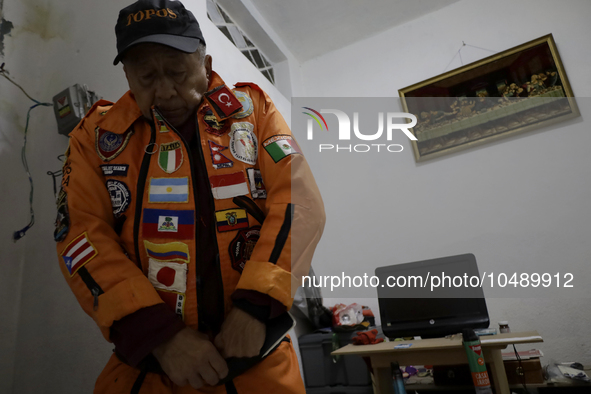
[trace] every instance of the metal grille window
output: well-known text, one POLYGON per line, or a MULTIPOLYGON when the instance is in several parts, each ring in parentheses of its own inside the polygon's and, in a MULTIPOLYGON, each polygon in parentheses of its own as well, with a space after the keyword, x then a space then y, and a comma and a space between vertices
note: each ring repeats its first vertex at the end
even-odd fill
POLYGON ((243 54, 271 83, 275 84, 274 73, 272 65, 261 52, 246 36, 242 31, 232 20, 222 8, 213 0, 207 0, 207 13, 209 18, 218 28, 243 54))

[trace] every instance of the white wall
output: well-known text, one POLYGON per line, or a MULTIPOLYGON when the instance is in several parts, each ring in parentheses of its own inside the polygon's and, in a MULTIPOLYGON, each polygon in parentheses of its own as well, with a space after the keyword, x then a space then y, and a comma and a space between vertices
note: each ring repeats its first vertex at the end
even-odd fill
MULTIPOLYGON (((420 164, 415 163, 409 141, 404 136, 393 142, 404 144, 404 153, 369 157, 365 162, 347 153, 319 155, 317 141, 306 141, 303 131, 299 140, 313 168, 327 208, 327 226, 315 257, 315 270, 318 275, 373 274, 375 267, 471 252, 475 254, 481 271, 510 272, 575 272, 575 299, 569 299, 567 294, 554 299, 549 291, 539 297, 511 298, 489 297, 487 301, 493 328, 498 320, 508 320, 514 331, 538 330, 546 340, 540 347, 550 359, 591 363, 591 347, 586 339, 591 318, 588 285, 591 275, 589 236, 591 229, 591 189, 588 177, 591 160, 588 149, 591 144, 588 122, 591 87, 591 46, 587 39, 591 34, 588 17, 591 13, 591 3, 585 0, 554 1, 550 0, 464 0, 434 13, 302 64, 303 91, 307 97, 397 97, 399 89, 443 73, 463 42, 474 46, 501 51, 552 32, 576 97, 580 97, 581 118, 420 164)), ((355 301, 370 304, 375 314, 379 312, 373 292, 350 291, 333 295, 325 289, 326 304, 355 301)), ((462 52, 464 64, 489 55, 487 51, 466 47, 462 52)), ((460 66, 459 56, 449 69, 460 66)))
MULTIPOLYGON (((55 217, 55 207, 51 179, 45 172, 59 170, 62 164, 55 158, 66 151, 67 138, 58 134, 52 108, 33 109, 29 130, 27 155, 35 184, 35 203, 36 223, 23 239, 14 244, 11 240, 11 233, 28 223, 28 181, 20 163, 20 152, 27 109, 32 103, 14 86, 0 77, 0 217, 4 218, 0 231, 1 268, 0 275, 0 296, 2 300, 0 315, 0 393, 91 393, 95 381, 111 353, 112 346, 104 341, 93 321, 83 313, 60 273, 52 234, 55 217)), ((3 60, 12 78, 19 83, 37 100, 49 102, 55 94, 75 83, 86 84, 106 99, 116 101, 128 88, 120 65, 113 67, 112 61, 116 53, 114 26, 120 8, 131 2, 110 1, 34 0, 5 0, 3 17, 14 24, 14 29, 4 40, 5 47, 3 60)), ((289 115, 289 103, 207 19, 204 0, 192 0, 183 3, 197 15, 208 44, 208 51, 214 58, 213 67, 229 85, 239 81, 255 82, 268 92, 282 113, 289 115)))

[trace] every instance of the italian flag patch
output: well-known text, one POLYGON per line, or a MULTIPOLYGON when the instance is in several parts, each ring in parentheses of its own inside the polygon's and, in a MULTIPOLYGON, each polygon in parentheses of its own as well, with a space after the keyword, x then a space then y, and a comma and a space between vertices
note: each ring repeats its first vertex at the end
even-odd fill
POLYGON ((182 164, 183 160, 183 154, 180 141, 173 141, 173 142, 161 144, 159 154, 158 163, 160 167, 164 172, 168 173, 172 173, 179 169, 182 164))
POLYGON ((276 135, 269 138, 262 143, 264 148, 274 161, 276 163, 282 159, 293 154, 302 154, 301 150, 296 142, 291 135, 276 135))

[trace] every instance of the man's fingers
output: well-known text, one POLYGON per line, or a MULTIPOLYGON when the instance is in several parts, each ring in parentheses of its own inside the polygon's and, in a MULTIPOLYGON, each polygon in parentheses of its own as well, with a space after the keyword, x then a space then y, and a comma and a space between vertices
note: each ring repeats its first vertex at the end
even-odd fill
POLYGON ((220 354, 216 353, 210 358, 209 362, 211 366, 217 374, 220 380, 226 377, 228 373, 229 372, 228 367, 226 362, 220 354))
POLYGON ((202 378, 208 385, 212 386, 216 385, 219 381, 220 379, 216 371, 209 365, 205 366, 204 366, 200 369, 200 373, 202 378))
POLYGON ((198 389, 204 386, 204 382, 202 378, 196 373, 189 378, 189 383, 194 389, 198 389))

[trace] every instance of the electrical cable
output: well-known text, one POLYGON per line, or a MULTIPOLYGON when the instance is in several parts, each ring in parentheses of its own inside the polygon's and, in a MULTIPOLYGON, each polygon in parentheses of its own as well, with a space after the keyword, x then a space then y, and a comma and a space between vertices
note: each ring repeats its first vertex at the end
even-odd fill
POLYGON ((32 98, 20 85, 7 76, 8 72, 4 67, 5 63, 0 64, 0 75, 16 86, 31 100, 36 103, 30 107, 27 113, 23 144, 21 151, 21 160, 28 177, 30 185, 29 201, 30 209, 30 222, 23 228, 14 232, 13 235, 13 241, 15 242, 25 236, 26 232, 35 224, 35 216, 33 206, 34 186, 33 179, 30 173, 26 156, 27 135, 29 124, 31 111, 38 106, 43 106, 50 107, 54 104, 41 102, 32 98))

